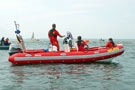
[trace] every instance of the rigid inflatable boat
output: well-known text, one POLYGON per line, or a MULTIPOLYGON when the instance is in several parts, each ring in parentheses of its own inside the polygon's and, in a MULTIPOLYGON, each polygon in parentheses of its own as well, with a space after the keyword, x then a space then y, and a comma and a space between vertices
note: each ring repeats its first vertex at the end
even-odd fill
POLYGON ((104 46, 100 47, 95 47, 91 48, 90 47, 88 51, 82 51, 72 50, 69 52, 64 51, 66 50, 56 51, 45 51, 44 49, 36 50, 26 50, 25 47, 23 40, 20 34, 18 33, 17 32, 16 36, 19 43, 18 45, 10 45, 9 54, 10 54, 9 59, 9 60, 11 63, 20 65, 25 64, 29 64, 46 63, 83 63, 95 61, 110 61, 115 57, 119 56, 120 55, 124 52, 124 48, 122 44, 119 44, 114 47, 110 48, 104 46))
POLYGON ((9 60, 11 63, 20 65, 23 64, 29 64, 46 63, 82 63, 94 61, 107 61, 107 62, 111 60, 115 57, 120 55, 124 52, 124 48, 123 45, 120 44, 112 48, 100 47, 94 47, 89 49, 89 51, 73 51, 69 52, 61 51, 56 51, 46 52, 42 49, 38 50, 27 50, 26 52, 22 53, 23 52, 19 53, 16 53, 10 56, 9 59, 9 60))

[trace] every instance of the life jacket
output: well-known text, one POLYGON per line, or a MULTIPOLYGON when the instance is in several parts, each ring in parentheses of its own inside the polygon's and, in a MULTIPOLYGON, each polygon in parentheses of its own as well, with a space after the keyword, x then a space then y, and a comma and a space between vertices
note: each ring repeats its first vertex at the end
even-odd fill
POLYGON ((8 43, 8 40, 5 40, 5 43, 8 43))
POLYGON ((109 47, 114 47, 115 45, 116 44, 112 42, 108 42, 106 46, 109 47))
POLYGON ((54 35, 53 32, 57 30, 53 29, 51 29, 50 31, 50 35, 49 36, 57 37, 57 35, 54 35))
POLYGON ((77 45, 80 46, 84 46, 81 42, 84 40, 79 40, 78 42, 77 40, 77 45))
POLYGON ((115 43, 113 41, 111 42, 112 46, 115 46, 115 43))

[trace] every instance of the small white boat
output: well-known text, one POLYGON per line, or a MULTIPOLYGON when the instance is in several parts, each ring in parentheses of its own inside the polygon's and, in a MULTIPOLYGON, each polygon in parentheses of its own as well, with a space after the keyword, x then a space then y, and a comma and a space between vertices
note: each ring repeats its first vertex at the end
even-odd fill
POLYGON ((39 41, 39 39, 34 38, 34 31, 32 34, 31 40, 34 41, 39 41))

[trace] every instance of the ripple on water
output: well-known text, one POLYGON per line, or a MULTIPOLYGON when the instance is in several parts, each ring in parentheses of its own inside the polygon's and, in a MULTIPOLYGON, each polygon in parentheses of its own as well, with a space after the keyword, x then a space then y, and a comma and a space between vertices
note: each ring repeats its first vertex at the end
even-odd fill
MULTIPOLYGON (((0 69, 0 90, 128 90, 134 90, 135 86, 134 87, 135 81, 135 64, 134 60, 135 48, 135 44, 133 41, 129 40, 115 40, 118 42, 124 44, 125 48, 125 53, 119 57, 118 57, 113 60, 117 62, 118 63, 113 63, 107 64, 109 63, 98 63, 78 64, 44 64, 30 65, 16 66, 12 66, 8 61, 8 51, 0 51, 0 58, 1 62, 0 69)), ((36 48, 44 48, 44 49, 48 47, 48 41, 42 40, 44 41, 36 42, 31 42, 27 41, 26 43, 26 47, 31 49, 36 48)), ((98 42, 94 42, 89 44, 92 46, 98 46, 103 45, 107 42, 101 42, 103 43, 98 42)), ((62 45, 62 41, 60 41, 60 45, 62 45)))

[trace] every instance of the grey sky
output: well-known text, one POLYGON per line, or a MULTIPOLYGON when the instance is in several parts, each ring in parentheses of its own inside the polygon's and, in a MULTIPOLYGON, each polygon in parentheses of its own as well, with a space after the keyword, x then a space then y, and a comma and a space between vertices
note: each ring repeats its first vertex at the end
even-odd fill
POLYGON ((57 30, 62 34, 66 34, 66 31, 70 31, 76 39, 77 35, 81 35, 85 38, 98 38, 96 39, 105 38, 109 38, 109 37, 121 39, 135 39, 135 0, 0 0, 0 37, 4 36, 7 37, 11 38, 15 38, 15 33, 14 35, 15 27, 13 21, 16 20, 20 25, 20 29, 24 38, 31 38, 32 34, 32 32, 36 32, 35 33, 36 38, 48 38, 47 34, 49 29, 51 29, 51 24, 56 23, 57 25, 57 30))

